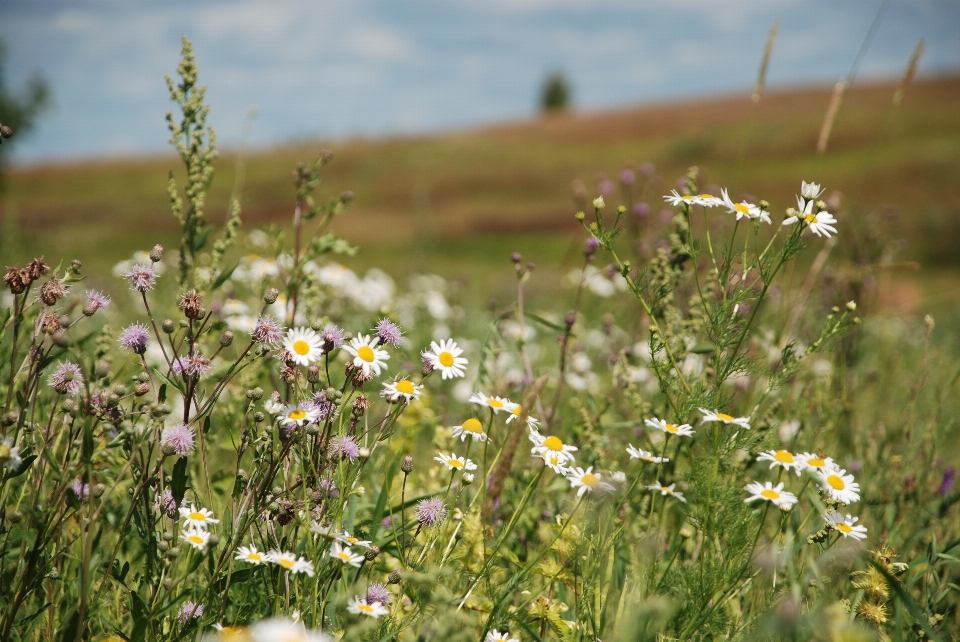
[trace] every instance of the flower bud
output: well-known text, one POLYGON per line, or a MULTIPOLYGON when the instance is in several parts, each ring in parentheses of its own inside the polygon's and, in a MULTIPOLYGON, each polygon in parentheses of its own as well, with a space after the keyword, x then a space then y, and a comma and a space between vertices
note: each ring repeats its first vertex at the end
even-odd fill
POLYGON ((307 369, 307 378, 308 382, 313 383, 318 383, 320 380, 320 372, 319 367, 315 365, 310 365, 307 369))
POLYGON ((66 413, 71 412, 75 408, 76 404, 72 399, 65 399, 61 404, 61 410, 66 413))
POLYGON ((224 331, 219 340, 221 347, 229 347, 232 343, 234 339, 234 333, 230 330, 224 331))
POLYGON ((163 332, 167 334, 171 334, 174 332, 176 327, 173 320, 169 319, 165 319, 162 323, 162 328, 163 332))
POLYGON ((0 421, 3 426, 8 427, 14 425, 17 421, 19 417, 18 412, 14 410, 12 410, 5 413, 0 421))
POLYGON ((395 570, 390 573, 388 580, 388 584, 399 584, 402 579, 402 572, 399 570, 395 570))
POLYGON ((377 556, 380 552, 380 547, 374 544, 371 544, 364 553, 364 556, 367 561, 373 561, 377 556))
POLYGON ((257 423, 261 423, 265 420, 265 416, 262 412, 258 411, 256 411, 253 416, 254 421, 257 423))
POLYGON ((134 394, 139 397, 146 395, 150 390, 150 384, 142 382, 134 385, 134 394))
POLYGON ((402 460, 400 467, 404 474, 407 475, 413 470, 414 466, 414 458, 410 455, 405 455, 402 460))
POLYGON ((462 485, 469 485, 473 483, 475 479, 473 473, 464 473, 462 476, 462 485))
POLYGON ((846 309, 851 312, 856 310, 857 306, 856 302, 851 300, 846 305, 846 309))
POLYGON ((275 288, 271 288, 263 295, 263 300, 266 304, 270 305, 276 302, 279 295, 279 291, 275 288))
POLYGON ((162 260, 164 251, 164 248, 160 244, 156 244, 149 253, 149 257, 152 263, 156 263, 162 260))
POLYGON ((585 215, 583 211, 578 211, 575 215, 576 220, 581 221, 585 220, 585 215))
POLYGON ((511 255, 511 259, 513 263, 518 264, 523 261, 522 256, 519 252, 513 252, 511 255))
POLYGON ((263 398, 264 394, 263 389, 259 387, 255 387, 246 391, 246 396, 248 400, 254 401, 258 401, 263 398))

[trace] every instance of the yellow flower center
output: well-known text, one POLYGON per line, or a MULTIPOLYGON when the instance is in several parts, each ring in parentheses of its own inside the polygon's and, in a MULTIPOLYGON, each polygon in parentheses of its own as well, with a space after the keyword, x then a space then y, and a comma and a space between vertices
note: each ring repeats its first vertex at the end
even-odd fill
POLYGON ((780 493, 774 490, 770 489, 766 489, 760 492, 762 497, 772 500, 778 499, 780 497, 780 493))
POLYGON ((511 411, 513 415, 519 416, 522 412, 522 407, 518 406, 511 411))
POLYGON ((744 214, 748 214, 750 209, 746 206, 742 204, 739 203, 734 206, 737 211, 744 214))
POLYGON ((348 543, 352 545, 357 543, 359 540, 355 537, 350 536, 345 538, 348 543))
POLYGON ((845 487, 845 483, 843 479, 836 475, 832 474, 827 476, 827 483, 833 488, 837 490, 843 490, 845 487))
POLYGON ((441 365, 445 367, 450 367, 454 365, 454 356, 449 352, 444 351, 439 354, 437 358, 441 365))
POLYGON ((679 428, 675 425, 667 423, 666 425, 665 423, 665 429, 667 432, 674 433, 678 432, 679 428))
POLYGON ((375 355, 373 350, 368 346, 364 345, 357 349, 357 355, 363 360, 369 363, 373 362, 375 359, 375 355))
POLYGON ((337 553, 337 557, 339 557, 342 561, 349 562, 351 559, 351 555, 344 551, 340 551, 342 552, 337 553))
POLYGON ((695 197, 692 195, 685 195, 680 198, 685 201, 689 201, 687 202, 694 200, 695 197))
POLYGON ((852 533, 852 527, 845 523, 839 523, 835 526, 838 531, 845 533, 852 533))
POLYGON ((408 395, 413 395, 415 392, 415 386, 411 381, 407 380, 401 380, 396 383, 396 390, 401 393, 408 395))
POLYGON ((700 198, 706 200, 711 200, 714 198, 713 195, 709 194, 702 194, 701 193, 700 198))
POLYGON ((593 489, 595 489, 599 487, 600 482, 597 476, 591 473, 585 473, 581 478, 581 482, 585 485, 593 489))
POLYGON ((292 420, 297 421, 301 420, 305 418, 307 414, 304 410, 300 409, 294 409, 289 412, 288 418, 292 420))
POLYGON ((372 614, 374 610, 373 605, 363 604, 357 604, 357 610, 368 614, 372 614))
POLYGON ((310 351, 310 345, 305 341, 301 339, 294 342, 292 347, 293 347, 294 352, 302 356, 308 354, 310 351))
POLYGON ((457 459, 451 458, 447 460, 448 467, 457 468, 462 468, 464 465, 464 463, 457 459))
POLYGON ((189 518, 191 520, 204 522, 207 519, 204 513, 196 511, 190 513, 189 518))
POLYGON ((815 215, 811 214, 804 215, 804 219, 810 224, 816 223, 817 219, 815 215))
POLYGON ((475 418, 470 418, 463 422, 462 427, 463 431, 472 433, 479 434, 483 432, 482 424, 475 418))
POLYGON ((500 401, 496 399, 492 398, 491 398, 489 399, 488 400, 488 405, 492 408, 502 409, 505 405, 500 401))
POLYGON ((257 553, 252 552, 247 554, 247 559, 249 560, 259 562, 263 560, 262 556, 258 553, 257 553))
POLYGON ((198 535, 189 535, 188 538, 192 544, 202 545, 204 542, 204 538, 198 535))
POLYGON ((281 558, 278 560, 278 564, 285 568, 289 569, 293 567, 295 563, 293 560, 286 558, 281 558))
POLYGON ((558 437, 554 436, 550 436, 544 440, 543 445, 548 449, 554 451, 563 451, 563 443, 558 437))
POLYGON ((808 466, 815 467, 821 467, 825 466, 825 461, 820 458, 811 458, 807 460, 808 466))
POLYGON ((730 422, 734 420, 735 418, 730 415, 723 413, 716 413, 716 417, 721 420, 726 422, 730 422))
POLYGON ((775 456, 775 460, 779 462, 791 464, 794 463, 794 458, 790 452, 783 450, 779 450, 775 456))
POLYGON ((559 456, 555 455, 548 454, 545 459, 549 465, 555 466, 559 465, 559 456))

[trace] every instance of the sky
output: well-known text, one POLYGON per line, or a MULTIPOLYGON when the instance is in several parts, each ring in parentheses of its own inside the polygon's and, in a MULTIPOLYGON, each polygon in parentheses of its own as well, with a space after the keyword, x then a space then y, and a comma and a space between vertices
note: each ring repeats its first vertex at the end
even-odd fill
MULTIPOLYGON (((183 33, 192 40, 220 146, 262 147, 313 137, 332 139, 427 133, 530 117, 536 114, 539 88, 550 71, 562 71, 571 83, 575 108, 591 111, 642 103, 751 91, 771 24, 781 22, 768 73, 768 87, 833 83, 849 73, 883 0, 29 0, 0 0, 0 38, 8 48, 5 75, 8 86, 18 87, 37 72, 51 85, 54 102, 30 136, 18 141, 13 158, 19 164, 164 152, 168 148, 164 114, 170 107, 163 75, 176 72, 183 33)), ((857 81, 899 77, 920 38, 928 44, 920 66, 920 75, 960 74, 960 3, 956 0, 891 0, 858 72, 857 81)))

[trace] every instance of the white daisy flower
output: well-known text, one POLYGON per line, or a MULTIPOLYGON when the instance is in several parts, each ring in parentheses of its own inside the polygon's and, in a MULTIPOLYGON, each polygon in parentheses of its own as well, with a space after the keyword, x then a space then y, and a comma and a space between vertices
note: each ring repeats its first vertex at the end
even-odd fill
POLYGON ((574 467, 567 470, 566 477, 570 483, 572 488, 578 489, 577 496, 580 497, 586 493, 598 490, 611 491, 615 489, 612 485, 601 481, 601 473, 592 473, 592 467, 589 467, 585 470, 579 467, 574 467))
POLYGON ((532 456, 540 457, 556 472, 563 474, 562 470, 567 463, 573 463, 575 458, 572 453, 579 449, 574 446, 564 444, 560 438, 553 435, 546 437, 531 428, 529 432, 529 438, 535 445, 531 450, 532 456))
POLYGON ((721 422, 728 425, 736 425, 746 429, 750 429, 749 417, 742 417, 736 418, 727 414, 708 410, 704 408, 699 409, 704 416, 701 423, 716 422, 721 422))
POLYGON ((509 632, 500 632, 497 630, 490 630, 487 634, 483 642, 519 642, 518 638, 511 638, 509 632))
POLYGON ((836 468, 836 467, 831 457, 822 457, 816 454, 805 452, 795 455, 795 458, 801 467, 809 470, 814 473, 830 469, 836 468))
POLYGON ((779 508, 783 508, 788 510, 798 501, 795 495, 787 491, 783 491, 784 483, 780 483, 775 487, 768 481, 762 485, 758 482, 753 482, 745 486, 745 490, 752 495, 743 501, 747 503, 757 500, 764 500, 772 502, 779 508))
POLYGON ((255 546, 251 545, 250 547, 243 546, 237 547, 235 560, 243 561, 255 564, 260 564, 267 561, 266 554, 257 550, 255 546))
POLYGON ((349 546, 359 546, 365 548, 369 548, 372 542, 367 540, 360 540, 359 538, 352 536, 345 530, 342 531, 334 536, 337 540, 349 546))
POLYGON ((311 423, 317 419, 318 415, 317 410, 313 408, 299 404, 286 404, 279 420, 281 424, 287 427, 302 426, 311 423))
POLYGON ((723 204, 727 207, 728 212, 736 215, 736 221, 744 218, 765 220, 769 223, 769 217, 764 218, 762 210, 757 206, 745 201, 738 203, 734 203, 730 198, 725 187, 722 191, 722 198, 723 204))
POLYGON ((792 214, 783 221, 782 225, 791 225, 801 220, 806 223, 812 232, 819 236, 824 236, 828 238, 833 234, 837 233, 836 228, 832 226, 837 223, 837 219, 831 214, 825 210, 816 212, 813 211, 814 203, 813 199, 808 200, 798 197, 798 211, 792 210, 787 211, 792 214))
MULTIPOLYGON (((523 413, 523 408, 518 404, 510 411, 510 415, 506 418, 506 423, 509 424, 513 421, 518 419, 523 413)), ((527 427, 530 429, 534 429, 539 425, 539 420, 529 415, 528 414, 526 421, 527 427)))
POLYGON ((328 556, 332 558, 337 559, 346 564, 359 568, 362 564, 364 560, 364 556, 355 554, 350 550, 349 546, 341 546, 339 542, 335 542, 328 552, 328 556))
POLYGON ((211 510, 204 508, 198 508, 194 505, 190 503, 189 507, 180 506, 179 512, 184 521, 184 527, 189 528, 196 528, 206 530, 209 524, 220 522, 214 518, 211 510))
POLYGON ((688 195, 680 195, 676 190, 672 190, 670 194, 664 196, 664 200, 671 205, 676 206, 681 204, 692 205, 700 205, 706 207, 715 207, 723 204, 722 200, 710 194, 688 195))
POLYGON ((377 348, 379 338, 366 335, 359 335, 353 339, 343 348, 354 357, 353 362, 354 366, 362 369, 364 376, 380 375, 382 369, 386 368, 385 361, 389 360, 390 356, 386 351, 377 348))
POLYGON ((491 408, 496 415, 502 410, 511 412, 516 408, 520 406, 508 399, 496 396, 492 397, 488 397, 482 392, 478 392, 469 397, 469 402, 491 408))
POLYGON ((481 422, 475 418, 469 418, 458 426, 454 426, 452 436, 455 438, 459 436, 464 442, 469 435, 474 441, 486 441, 487 435, 484 431, 481 422))
POLYGON ((849 514, 843 515, 834 509, 829 509, 823 516, 826 523, 839 532, 845 537, 850 537, 859 540, 867 538, 867 528, 861 525, 856 525, 858 518, 849 514))
POLYGON ((407 403, 417 399, 421 396, 423 390, 423 386, 414 383, 410 380, 405 378, 392 382, 385 382, 383 385, 384 389, 381 393, 383 397, 397 403, 401 398, 407 403))
POLYGON ((307 366, 319 360, 323 353, 323 340, 313 329, 305 327, 297 327, 288 330, 283 341, 283 346, 290 355, 292 360, 299 365, 307 366))
POLYGON ((804 199, 815 200, 819 198, 823 194, 823 190, 820 185, 812 182, 808 183, 806 181, 802 181, 801 191, 801 195, 804 199))
POLYGON ((763 452, 757 457, 757 461, 767 461, 771 462, 769 468, 772 469, 778 465, 789 471, 793 469, 798 477, 801 473, 803 466, 791 452, 782 450, 772 450, 763 452))
POLYGON ((211 534, 201 528, 187 526, 180 534, 179 538, 199 550, 203 550, 207 545, 211 534))
POLYGON ((825 469, 818 472, 823 490, 834 500, 846 504, 859 501, 860 497, 859 495, 860 487, 858 483, 854 481, 854 475, 847 475, 844 469, 832 468, 834 469, 825 469))
POLYGON ((650 419, 646 419, 645 424, 649 427, 661 430, 666 433, 681 436, 692 436, 695 432, 690 425, 686 424, 679 425, 671 424, 659 418, 654 418, 650 419))
POLYGON ((448 455, 442 452, 440 452, 437 457, 434 457, 434 460, 447 466, 449 470, 454 471, 458 470, 463 471, 477 470, 477 465, 469 459, 465 459, 452 453, 448 455))
POLYGON ((223 632, 228 634, 223 636, 218 640, 249 640, 253 642, 274 642, 278 641, 287 642, 332 642, 332 638, 323 632, 306 630, 302 622, 285 618, 272 618, 258 621, 250 626, 248 632, 241 627, 225 627, 223 632))
POLYGON ((287 406, 278 400, 280 399, 274 399, 272 396, 264 402, 263 406, 265 411, 273 415, 277 415, 283 412, 286 407, 287 406))
POLYGON ((314 568, 313 563, 301 557, 299 558, 293 553, 276 550, 272 550, 266 554, 265 558, 269 562, 276 564, 289 571, 291 574, 304 573, 311 577, 314 575, 314 568))
POLYGON ((329 525, 322 525, 315 521, 312 521, 310 528, 311 532, 319 534, 323 537, 329 539, 334 540, 339 538, 340 532, 329 525))
POLYGON ((349 601, 347 609, 350 613, 365 615, 376 619, 383 615, 389 614, 389 610, 385 606, 378 602, 368 603, 365 597, 356 596, 349 601))
POLYGON ((669 458, 660 457, 656 456, 651 452, 636 448, 629 444, 625 451, 630 455, 631 459, 639 459, 645 462, 656 464, 668 462, 669 458))
POLYGON ((422 352, 423 359, 435 370, 441 370, 442 379, 461 377, 465 376, 465 367, 468 363, 467 359, 459 356, 464 352, 454 341, 450 339, 439 342, 431 342, 431 350, 422 352))
POLYGON ((658 480, 654 484, 647 486, 647 489, 656 492, 660 492, 663 497, 668 495, 685 504, 686 500, 681 492, 675 491, 676 483, 673 483, 668 486, 663 486, 658 480))

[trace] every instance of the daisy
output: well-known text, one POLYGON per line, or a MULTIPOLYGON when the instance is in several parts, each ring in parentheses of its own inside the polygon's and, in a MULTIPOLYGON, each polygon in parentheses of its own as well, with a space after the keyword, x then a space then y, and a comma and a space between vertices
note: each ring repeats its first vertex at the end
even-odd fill
POLYGON ((486 441, 487 435, 484 431, 481 422, 475 418, 469 418, 463 422, 461 426, 454 426, 452 436, 455 438, 459 436, 464 442, 468 436, 473 438, 474 441, 486 441))
POLYGON ((331 638, 322 632, 306 630, 302 622, 285 618, 272 618, 258 621, 249 627, 249 631, 241 627, 224 627, 224 633, 231 629, 232 635, 223 636, 217 639, 224 642, 229 641, 257 641, 308 642, 330 642, 331 638))
POLYGON ((660 492, 663 497, 668 495, 683 503, 687 503, 681 492, 675 491, 676 483, 671 484, 665 487, 658 480, 654 484, 647 486, 647 489, 656 492, 660 492))
MULTIPOLYGON (((523 412, 522 407, 517 403, 514 408, 510 412, 510 416, 507 417, 506 422, 508 424, 515 420, 519 419, 523 412)), ((526 423, 528 428, 534 430, 539 423, 539 420, 527 414, 526 423)))
POLYGON ((798 477, 801 473, 803 466, 791 452, 782 450, 772 450, 763 452, 757 457, 757 461, 767 461, 771 462, 769 468, 771 469, 777 466, 782 466, 786 471, 794 470, 798 477))
POLYGON ((248 562, 257 565, 267 561, 266 554, 258 551, 254 545, 249 547, 241 546, 237 548, 235 560, 248 562))
POLYGON ((193 527, 189 527, 181 532, 179 539, 183 540, 199 550, 203 550, 209 542, 210 535, 207 531, 200 528, 193 527))
POLYGON ((477 392, 469 398, 469 402, 479 405, 487 406, 493 410, 496 415, 502 410, 511 412, 520 405, 513 402, 508 399, 496 396, 492 397, 487 397, 483 392, 477 392))
POLYGON ((611 491, 615 489, 612 485, 601 481, 601 477, 600 473, 592 473, 592 467, 588 467, 585 472, 581 467, 569 468, 566 476, 572 488, 578 489, 577 496, 581 497, 586 493, 598 490, 611 491))
POLYGON ((789 509, 798 501, 796 496, 789 492, 783 490, 784 485, 781 481, 775 488, 769 481, 762 485, 758 482, 754 482, 745 486, 745 490, 752 495, 743 501, 747 503, 757 500, 766 500, 772 502, 779 508, 789 509))
POLYGON ((813 183, 814 182, 808 183, 806 181, 802 181, 801 192, 801 196, 806 199, 814 200, 820 197, 824 191, 819 184, 813 183))
POLYGON ((379 602, 369 603, 365 597, 356 596, 349 601, 347 610, 351 613, 367 615, 376 619, 383 615, 389 614, 389 610, 379 602))
POLYGON ((649 427, 661 430, 666 433, 681 436, 692 436, 695 431, 687 424, 677 425, 668 423, 664 420, 658 418, 646 419, 645 424, 649 427))
POLYGON ((676 190, 672 190, 670 194, 663 197, 666 202, 673 206, 684 204, 688 206, 695 205, 701 205, 705 207, 713 207, 722 204, 721 200, 709 194, 692 195, 694 194, 680 195, 676 190))
POLYGON ((450 339, 439 342, 431 342, 431 350, 422 352, 423 359, 435 370, 440 370, 442 374, 442 379, 461 377, 465 375, 465 367, 468 363, 467 359, 459 356, 464 352, 454 341, 450 339))
POLYGON ((837 219, 833 215, 826 211, 813 211, 814 203, 813 199, 808 200, 798 197, 798 211, 791 209, 787 211, 792 215, 783 221, 782 225, 791 225, 801 220, 806 223, 812 232, 819 236, 824 236, 828 238, 837 231, 833 224, 837 223, 837 219))
POLYGON ((519 642, 518 638, 511 638, 509 632, 500 632, 496 630, 490 630, 487 634, 483 642, 519 642))
POLYGON ((382 369, 386 368, 385 361, 389 360, 390 356, 386 351, 377 348, 379 339, 366 335, 359 335, 343 348, 354 357, 353 362, 354 366, 361 369, 365 377, 369 377, 373 375, 379 376, 382 369))
POLYGON ((204 530, 212 523, 217 523, 220 521, 214 518, 211 510, 204 508, 197 508, 193 503, 188 507, 180 507, 179 512, 184 521, 185 528, 198 528, 204 530))
POLYGON ((299 365, 307 366, 319 360, 323 353, 323 342, 321 338, 313 329, 305 327, 298 327, 288 330, 283 341, 283 346, 290 355, 292 360, 299 365))
POLYGON ((273 550, 265 555, 266 561, 279 565, 294 574, 301 573, 305 573, 311 577, 314 575, 314 568, 313 563, 301 557, 299 558, 293 553, 273 550))
POLYGON ((699 409, 704 416, 701 423, 716 422, 721 422, 728 425, 733 424, 741 427, 745 429, 750 429, 749 417, 742 417, 736 418, 727 414, 714 411, 710 411, 704 408, 699 409))
POLYGON ((369 548, 372 543, 371 541, 361 540, 359 538, 352 536, 345 529, 340 533, 334 535, 335 539, 349 546, 359 546, 365 548, 369 548))
POLYGON ((317 417, 317 413, 315 409, 308 406, 297 404, 295 405, 289 404, 284 407, 284 409, 279 422, 286 427, 291 428, 295 426, 302 426, 313 422, 317 417))
POLYGON ((625 451, 630 455, 631 459, 639 459, 645 462, 657 464, 668 462, 669 458, 660 457, 656 456, 651 452, 636 448, 629 444, 625 451))
POLYGON ((861 525, 855 525, 859 518, 848 514, 844 516, 834 509, 829 509, 823 516, 826 523, 839 532, 845 537, 850 537, 859 540, 867 538, 867 528, 861 525))
POLYGON ((795 455, 795 459, 799 462, 800 467, 810 470, 812 472, 819 472, 836 467, 831 457, 823 457, 807 452, 795 455))
POLYGON ((552 435, 547 437, 542 436, 539 432, 531 429, 529 433, 530 440, 535 444, 531 451, 532 455, 543 458, 546 463, 558 473, 565 464, 574 462, 574 457, 572 453, 579 449, 574 446, 564 444, 560 438, 552 435))
POLYGON ((310 531, 319 534, 323 537, 329 539, 339 539, 340 533, 331 526, 327 525, 322 525, 315 521, 311 521, 310 531))
POLYGON ((847 475, 844 469, 830 468, 818 471, 821 481, 821 485, 824 491, 829 495, 831 499, 847 504, 859 501, 859 495, 860 487, 858 483, 854 481, 854 475, 847 475))
POLYGON ((442 452, 440 452, 437 457, 434 457, 434 460, 447 466, 449 470, 453 471, 457 470, 466 471, 477 469, 477 465, 470 460, 456 455, 452 453, 447 455, 442 452))
MULTIPOLYGON (((722 199, 723 203, 727 208, 729 213, 735 214, 738 221, 743 218, 755 219, 762 218, 762 210, 755 205, 745 201, 738 203, 734 203, 730 198, 725 187, 722 191, 722 199)), ((766 221, 769 222, 768 216, 766 221)))
POLYGON ((328 553, 329 557, 339 560, 346 564, 359 568, 364 561, 364 556, 355 554, 350 550, 349 546, 341 546, 339 542, 334 542, 328 553))
POLYGON ((403 398, 407 404, 419 398, 422 394, 423 386, 415 384, 408 379, 401 379, 394 382, 386 382, 383 384, 384 390, 381 392, 382 396, 391 401, 396 402, 403 398))

